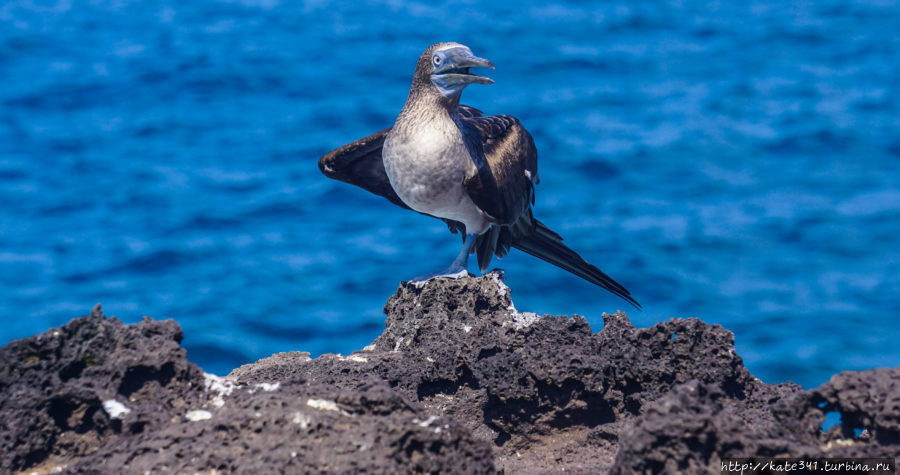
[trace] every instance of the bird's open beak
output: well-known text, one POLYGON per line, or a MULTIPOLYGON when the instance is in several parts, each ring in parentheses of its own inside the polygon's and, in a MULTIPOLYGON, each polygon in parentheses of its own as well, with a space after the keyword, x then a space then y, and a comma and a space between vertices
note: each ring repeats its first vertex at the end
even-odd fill
POLYGON ((475 67, 487 67, 494 68, 493 64, 488 60, 474 56, 468 48, 452 48, 444 52, 444 64, 436 68, 432 76, 434 80, 439 78, 442 85, 452 87, 459 87, 474 83, 483 84, 491 84, 495 82, 491 79, 486 77, 475 75, 470 73, 470 68, 475 67))

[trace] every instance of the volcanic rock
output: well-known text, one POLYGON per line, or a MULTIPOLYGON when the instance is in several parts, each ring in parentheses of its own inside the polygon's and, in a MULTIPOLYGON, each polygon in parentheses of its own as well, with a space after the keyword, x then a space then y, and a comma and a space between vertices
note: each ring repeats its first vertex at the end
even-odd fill
POLYGON ((180 327, 173 321, 145 320, 133 326, 104 316, 99 309, 60 328, 10 343, 0 350, 0 472, 118 473, 123 472, 306 472, 537 473, 565 471, 600 473, 718 473, 724 457, 898 457, 900 442, 900 368, 841 373, 819 388, 807 392, 795 384, 768 385, 751 376, 735 351, 731 332, 695 319, 674 319, 641 330, 634 327, 623 312, 604 316, 604 328, 595 334, 582 316, 541 316, 516 310, 499 272, 477 278, 435 279, 420 287, 404 283, 385 305, 386 329, 371 345, 348 356, 328 354, 312 359, 304 352, 282 353, 236 369, 223 378, 207 374, 186 360, 180 327), (840 412, 842 423, 823 432, 822 425, 827 412, 840 412))

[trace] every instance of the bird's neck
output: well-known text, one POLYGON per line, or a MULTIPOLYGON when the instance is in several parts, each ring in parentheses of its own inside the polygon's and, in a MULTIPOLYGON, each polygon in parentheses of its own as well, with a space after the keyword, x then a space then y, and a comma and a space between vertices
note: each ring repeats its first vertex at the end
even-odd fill
POLYGON ((446 97, 439 93, 432 93, 428 91, 422 91, 412 90, 397 120, 395 127, 405 128, 410 125, 418 127, 430 123, 435 124, 446 121, 452 122, 457 113, 459 102, 459 96, 451 99, 446 97))
POLYGON ((431 84, 423 85, 418 85, 414 84, 409 93, 404 109, 443 109, 449 114, 455 113, 460 103, 461 91, 453 96, 448 97, 438 91, 436 87, 431 84))

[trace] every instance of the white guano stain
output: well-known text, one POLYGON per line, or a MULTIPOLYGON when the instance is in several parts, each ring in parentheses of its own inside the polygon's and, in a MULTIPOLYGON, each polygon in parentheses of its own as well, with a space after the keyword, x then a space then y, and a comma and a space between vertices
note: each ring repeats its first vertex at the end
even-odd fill
POLYGON ((438 419, 438 416, 434 415, 430 415, 426 420, 422 421, 417 418, 413 418, 413 423, 414 423, 421 427, 427 427, 433 422, 438 419))
POLYGON ((254 385, 254 388, 247 391, 252 394, 256 392, 257 389, 261 389, 265 392, 269 392, 277 390, 280 388, 280 382, 271 383, 267 383, 258 383, 254 385))
POLYGON ((333 401, 321 399, 310 399, 307 401, 307 405, 316 409, 322 410, 333 411, 339 411, 339 408, 335 402, 333 401))
POLYGON ((185 413, 185 418, 189 421, 194 422, 199 421, 208 420, 212 418, 212 412, 205 410, 193 410, 185 413))
POLYGON ((111 418, 116 419, 122 419, 126 415, 131 412, 131 409, 126 406, 122 403, 113 399, 103 401, 102 405, 104 409, 111 418))
POLYGON ((307 429, 310 425, 311 421, 311 417, 301 412, 297 411, 292 418, 292 422, 299 425, 303 429, 307 429))
POLYGON ((221 407, 224 406, 224 397, 231 395, 233 391, 237 386, 234 382, 225 379, 210 373, 204 373, 204 381, 206 391, 216 393, 213 399, 212 404, 217 407, 221 407))
POLYGON ((503 322, 502 326, 506 327, 507 326, 512 325, 516 330, 520 330, 529 326, 538 321, 541 317, 535 313, 529 312, 510 312, 510 319, 503 322))
POLYGON ((505 285, 501 279, 499 274, 495 272, 488 274, 492 280, 497 284, 498 288, 498 293, 502 296, 506 296, 509 292, 509 287, 505 285))

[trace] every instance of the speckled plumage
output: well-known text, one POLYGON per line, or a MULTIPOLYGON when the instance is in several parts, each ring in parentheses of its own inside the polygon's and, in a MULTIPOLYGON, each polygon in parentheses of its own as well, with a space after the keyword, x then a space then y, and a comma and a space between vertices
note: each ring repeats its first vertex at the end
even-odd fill
POLYGON ((463 181, 477 173, 474 161, 467 148, 460 129, 454 119, 459 120, 456 110, 448 110, 436 103, 436 98, 423 94, 412 94, 385 140, 382 157, 386 173, 393 188, 404 203, 412 209, 433 216, 461 222, 470 234, 481 234, 491 223, 467 194, 463 181))

